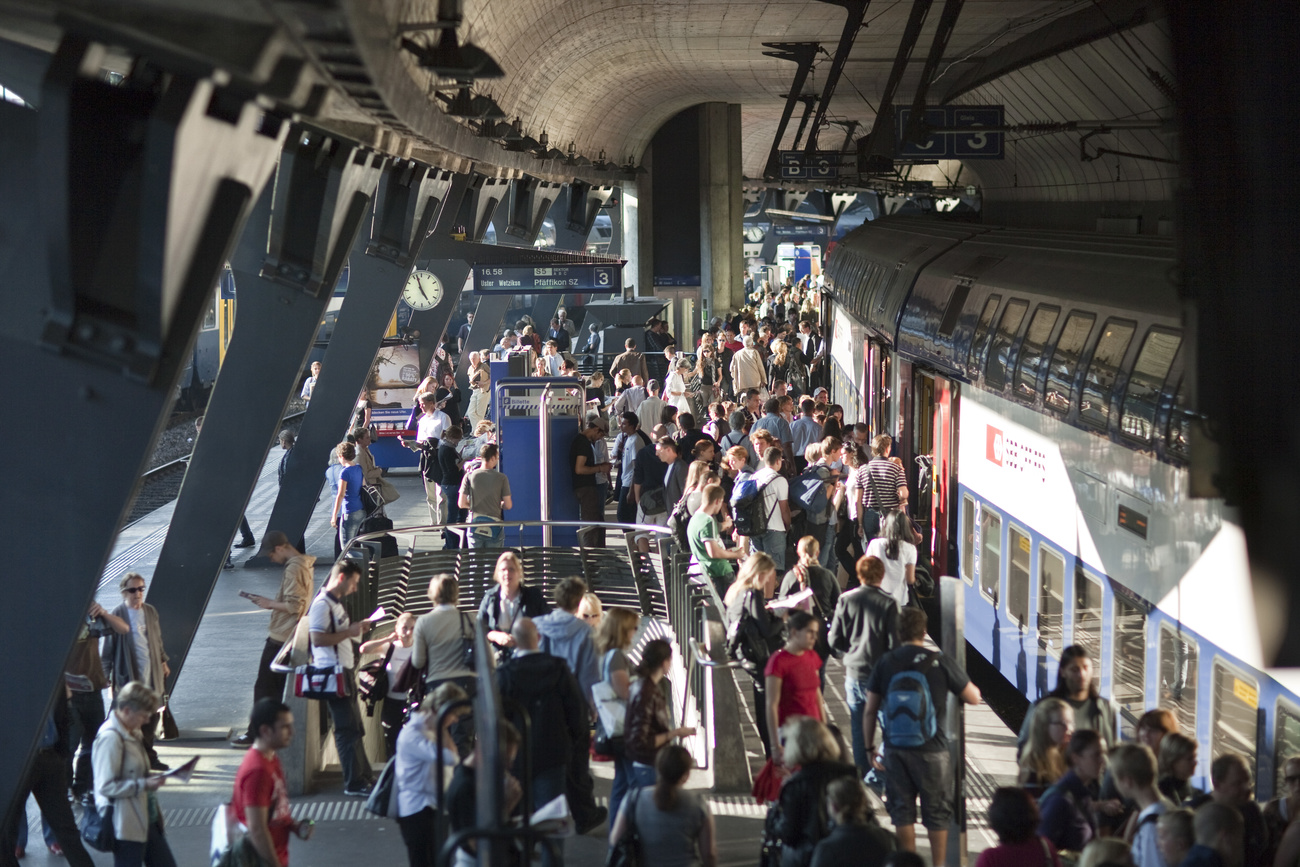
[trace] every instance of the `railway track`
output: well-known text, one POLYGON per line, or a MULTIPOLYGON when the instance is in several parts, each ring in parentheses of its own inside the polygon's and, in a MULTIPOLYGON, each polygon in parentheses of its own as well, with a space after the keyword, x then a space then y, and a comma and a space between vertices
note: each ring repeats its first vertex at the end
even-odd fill
MULTIPOLYGON (((186 455, 161 464, 143 473, 141 477, 141 482, 126 522, 129 525, 174 500, 178 496, 188 462, 190 456, 186 455)), ((287 414, 282 420, 281 426, 290 428, 296 432, 305 410, 287 414)), ((188 424, 190 420, 185 420, 180 424, 188 424)))

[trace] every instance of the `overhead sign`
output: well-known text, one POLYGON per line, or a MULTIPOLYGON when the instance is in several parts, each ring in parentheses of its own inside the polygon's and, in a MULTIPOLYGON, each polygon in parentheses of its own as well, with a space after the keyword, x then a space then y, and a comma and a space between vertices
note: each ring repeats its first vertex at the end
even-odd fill
POLYGON ((622 293, 621 265, 551 265, 545 266, 485 265, 473 267, 473 288, 475 292, 487 294, 560 294, 580 292, 622 293))
POLYGON ((779 151, 780 178, 788 180, 817 180, 838 178, 840 171, 840 167, 846 159, 852 159, 852 154, 844 154, 837 151, 817 151, 810 155, 803 151, 779 151))
POLYGON ((1002 127, 1005 123, 1003 106, 960 106, 926 107, 924 121, 927 126, 955 131, 937 133, 919 142, 904 143, 903 137, 912 113, 911 107, 895 107, 895 136, 896 156, 900 159, 1003 159, 1005 135, 1001 132, 980 132, 981 127, 1002 127))

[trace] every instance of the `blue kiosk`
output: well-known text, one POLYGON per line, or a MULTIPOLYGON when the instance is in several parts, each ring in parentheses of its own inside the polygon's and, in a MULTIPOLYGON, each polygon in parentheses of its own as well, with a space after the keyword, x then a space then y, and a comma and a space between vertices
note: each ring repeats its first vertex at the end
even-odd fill
POLYGON ((500 469, 510 480, 513 507, 507 514, 505 540, 506 546, 574 546, 578 544, 576 527, 556 527, 545 533, 544 528, 511 526, 511 521, 579 521, 578 504, 573 492, 568 456, 571 443, 582 427, 584 410, 584 383, 576 378, 526 377, 506 377, 493 382, 493 408, 500 449, 500 469))

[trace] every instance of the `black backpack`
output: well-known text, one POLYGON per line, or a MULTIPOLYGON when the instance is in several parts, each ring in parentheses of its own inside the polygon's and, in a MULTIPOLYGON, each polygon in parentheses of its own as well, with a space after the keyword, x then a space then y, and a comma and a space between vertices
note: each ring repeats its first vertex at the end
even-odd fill
POLYGON ((688 534, 688 526, 692 516, 687 504, 687 495, 681 498, 673 508, 668 519, 667 526, 673 536, 679 551, 690 553, 688 534))

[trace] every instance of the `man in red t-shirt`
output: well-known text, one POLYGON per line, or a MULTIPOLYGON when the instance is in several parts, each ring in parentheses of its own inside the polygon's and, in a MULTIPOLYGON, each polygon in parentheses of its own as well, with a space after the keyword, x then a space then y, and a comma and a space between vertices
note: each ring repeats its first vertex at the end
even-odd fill
POLYGON ((292 831, 305 840, 310 836, 312 828, 311 820, 295 821, 291 815, 283 769, 276 753, 290 744, 293 734, 293 716, 288 706, 276 699, 267 697, 259 700, 254 706, 250 719, 250 729, 256 733, 255 743, 248 751, 237 773, 232 800, 232 804, 236 817, 248 830, 246 838, 262 859, 263 864, 272 867, 286 867, 289 863, 289 835, 292 831))

